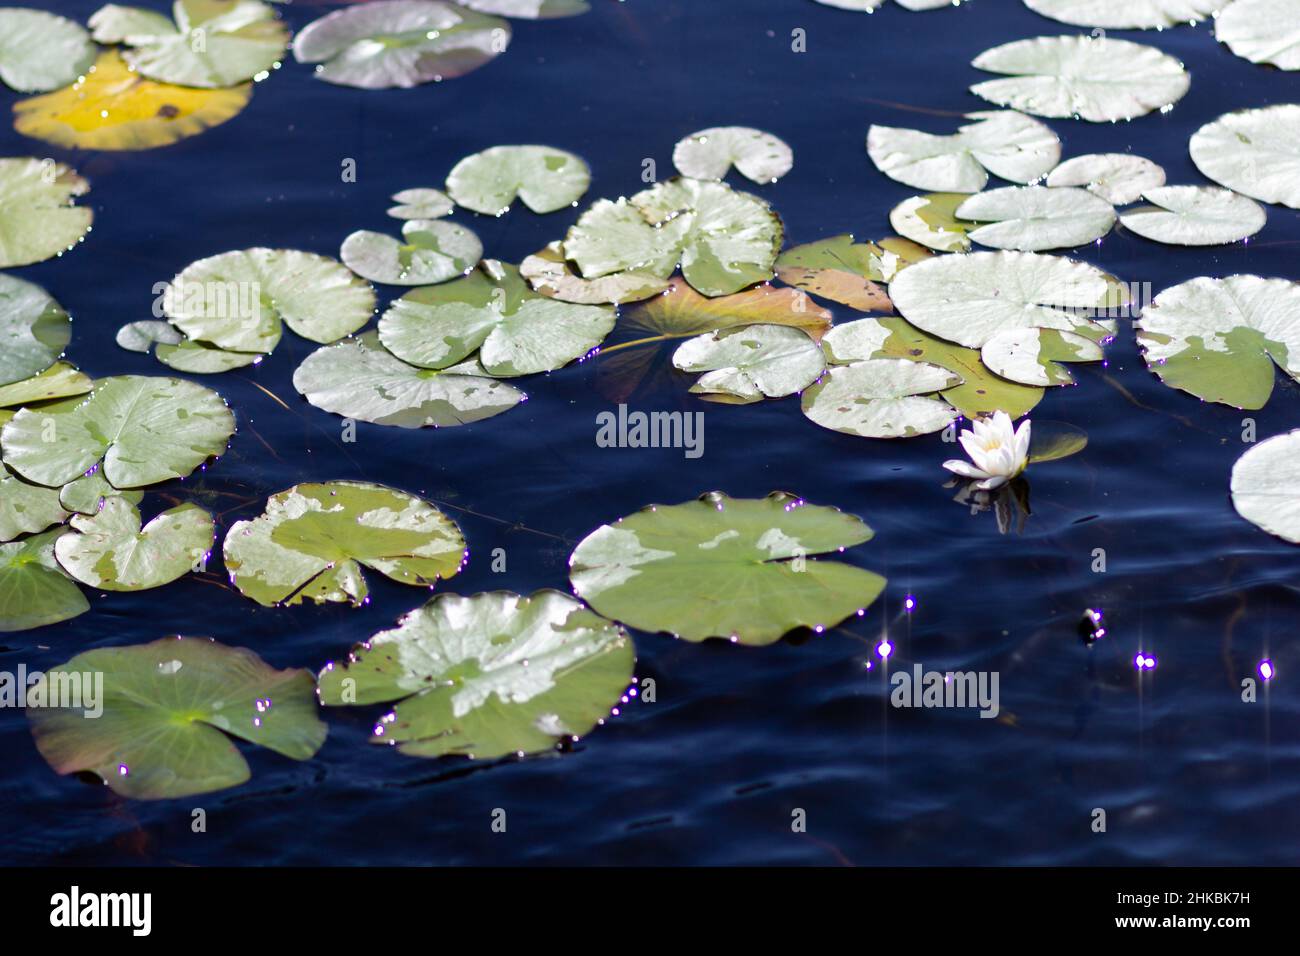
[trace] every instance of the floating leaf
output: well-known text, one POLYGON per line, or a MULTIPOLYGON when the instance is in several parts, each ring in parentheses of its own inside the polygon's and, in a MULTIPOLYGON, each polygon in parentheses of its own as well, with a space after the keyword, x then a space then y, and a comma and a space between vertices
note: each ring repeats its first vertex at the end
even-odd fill
POLYGON ((1035 419, 1033 425, 1028 456, 1029 463, 1042 463, 1060 460, 1081 452, 1088 445, 1088 436, 1083 430, 1068 424, 1035 419))
POLYGON ((1047 173, 1059 161, 1061 145, 1055 133, 1043 123, 1015 111, 987 111, 967 114, 966 118, 975 122, 960 126, 956 134, 939 136, 915 130, 874 125, 869 128, 866 150, 876 167, 892 179, 921 190, 972 193, 984 189, 990 173, 1013 182, 1030 183, 1047 173))
POLYGON ((438 219, 450 214, 454 208, 454 203, 446 194, 439 190, 430 188, 410 188, 394 194, 391 198, 399 204, 389 209, 388 214, 393 217, 406 220, 438 219))
POLYGON ((1262 201, 1300 209, 1300 104, 1284 104, 1225 114, 1198 129, 1189 142, 1191 158, 1199 170, 1210 179, 1232 190, 1262 201))
POLYGON ((969 197, 965 193, 934 193, 923 196, 914 196, 901 203, 890 212, 890 225, 901 235, 928 248, 943 252, 967 252, 971 246, 966 234, 976 226, 973 222, 956 219, 955 209, 969 197))
POLYGON ((459 77, 483 65, 505 51, 511 38, 508 22, 436 0, 381 0, 332 12, 308 25, 295 36, 292 49, 297 62, 318 64, 315 75, 329 83, 367 89, 408 88, 428 82, 459 77))
POLYGON ((585 279, 568 266, 561 242, 552 242, 539 252, 524 259, 519 268, 520 273, 540 295, 578 304, 616 304, 643 300, 664 292, 668 287, 668 281, 651 273, 632 270, 614 273, 595 279, 585 279))
POLYGON ((16 102, 14 128, 20 133, 61 147, 113 151, 149 149, 168 145, 230 120, 248 104, 252 89, 251 83, 215 90, 200 89, 157 83, 130 71, 116 50, 102 52, 92 68, 71 86, 46 95, 16 102))
POLYGON ((821 380, 802 394, 803 414, 819 426, 843 433, 872 438, 912 437, 941 430, 958 417, 957 410, 935 394, 961 384, 962 378, 946 368, 912 360, 885 358, 832 367, 821 380))
POLYGON ((1042 398, 1044 389, 1011 382, 991 372, 982 362, 979 351, 961 347, 926 334, 897 315, 880 318, 866 318, 836 325, 822 339, 822 347, 829 361, 836 364, 849 364, 870 359, 901 358, 938 365, 958 375, 963 382, 938 393, 964 416, 972 419, 990 416, 1000 409, 1014 419, 1028 413, 1042 398))
POLYGON ((1038 186, 1022 186, 995 189, 970 196, 956 210, 956 217, 983 223, 969 232, 969 239, 994 248, 1033 251, 1079 246, 1094 241, 1109 232, 1116 219, 1115 211, 1108 202, 1082 189, 1038 186))
POLYGON ((1248 449, 1234 464, 1231 475, 1231 494, 1234 507, 1243 518, 1265 531, 1293 543, 1300 543, 1300 430, 1293 431, 1270 438, 1248 449))
POLYGON ((36 409, 27 408, 19 412, 0 432, 5 465, 31 481, 55 487, 73 481, 103 460, 105 478, 116 488, 140 487, 187 475, 209 458, 222 453, 235 427, 234 417, 218 393, 188 381, 166 377, 116 376, 97 380, 89 397, 68 399, 36 409))
POLYGON ((138 505, 143 497, 143 491, 136 489, 119 490, 115 488, 103 477, 102 469, 96 468, 89 473, 78 478, 58 489, 59 501, 62 507, 68 511, 86 515, 93 515, 99 512, 105 500, 111 497, 118 497, 132 505, 138 505))
POLYGON ((17 408, 45 401, 85 394, 94 386, 91 379, 67 363, 59 362, 37 375, 22 381, 0 387, 0 424, 9 419, 4 416, 4 410, 17 408))
POLYGON ((38 533, 54 525, 62 524, 70 516, 60 502, 60 489, 33 484, 12 473, 0 462, 0 542, 8 542, 24 534, 38 533))
POLYGON ((684 342, 674 353, 673 364, 684 372, 704 373, 691 388, 692 393, 719 393, 746 400, 783 397, 803 390, 817 380, 825 366, 823 355, 816 341, 801 329, 779 325, 753 325, 737 329, 707 333, 684 342))
POLYGON ((1101 361, 1104 356, 1101 347, 1093 340, 1069 331, 1033 327, 1009 330, 992 337, 981 350, 981 358, 985 365, 996 374, 1011 381, 1034 386, 1058 386, 1075 384, 1073 376, 1061 363, 1101 361))
POLYGON ((277 63, 288 45, 288 31, 276 18, 273 7, 258 0, 176 0, 173 6, 174 24, 153 11, 110 4, 100 9, 89 20, 95 41, 106 44, 126 44, 124 59, 131 68, 145 77, 165 83, 202 88, 225 88, 269 72, 277 63))
POLYGON ((139 645, 91 650, 46 673, 39 690, 49 695, 50 685, 92 675, 104 675, 98 716, 85 705, 29 707, 27 711, 38 750, 54 770, 61 774, 89 771, 98 775, 116 794, 136 799, 177 798, 236 786, 250 779, 250 768, 227 734, 269 749, 294 760, 309 760, 324 742, 328 728, 318 717, 312 676, 307 670, 275 670, 250 651, 228 647, 206 639, 173 637, 139 645))
POLYGON ((120 347, 130 351, 147 354, 152 351, 154 346, 159 343, 177 345, 185 338, 167 322, 159 320, 144 320, 129 323, 119 328, 114 340, 120 347))
POLYGON ((346 418, 407 428, 456 426, 482 420, 509 410, 526 398, 523 392, 499 380, 465 372, 458 367, 441 370, 421 369, 397 359, 381 345, 375 332, 314 351, 296 370, 293 379, 295 388, 317 407, 346 418))
POLYGON ((1266 213, 1259 203, 1231 191, 1215 187, 1187 186, 1163 186, 1148 190, 1144 196, 1154 206, 1143 206, 1120 214, 1120 222, 1132 232, 1154 241, 1168 244, 1192 246, 1231 243, 1255 234, 1265 225, 1266 213))
POLYGON ((682 175, 696 179, 723 180, 733 165, 742 175, 756 183, 774 183, 791 170, 793 163, 793 152, 786 143, 770 133, 747 127, 714 127, 691 134, 676 143, 673 154, 674 165, 682 175))
POLYGON ((930 257, 930 253, 914 243, 904 240, 884 239, 879 244, 872 242, 855 243, 852 235, 845 234, 790 248, 782 253, 775 265, 778 277, 785 283, 861 311, 893 311, 890 299, 879 283, 889 282, 899 270, 913 263, 930 257))
POLYGON ((4 7, 0 12, 0 80, 16 91, 29 93, 50 91, 72 83, 91 66, 95 57, 95 47, 86 31, 78 23, 44 11, 4 7))
POLYGON ((590 11, 588 0, 458 0, 463 6, 484 13, 516 18, 531 19, 547 19, 574 16, 590 11))
POLYGON ((416 289, 396 301, 382 317, 377 331, 382 344, 399 359, 422 368, 445 369, 478 352, 478 360, 489 375, 505 377, 537 373, 559 368, 595 349, 615 325, 615 313, 613 307, 570 304, 538 296, 525 283, 514 266, 487 259, 482 268, 455 282, 416 289))
POLYGON ((368 592, 363 566, 402 584, 429 587, 458 573, 468 555, 458 527, 429 502, 410 494, 380 485, 347 480, 298 485, 270 497, 263 515, 234 523, 224 541, 224 560, 233 582, 243 594, 265 606, 298 604, 303 601, 363 603, 368 592))
POLYGON ((1273 390, 1275 361, 1293 379, 1300 380, 1300 284, 1282 279, 1268 279, 1250 275, 1236 275, 1225 278, 1199 277, 1162 291, 1142 312, 1135 326, 1148 366, 1166 385, 1189 392, 1201 399, 1249 409, 1263 408, 1273 390))
POLYGON ((196 505, 187 503, 163 512, 142 527, 141 517, 135 505, 120 497, 105 498, 99 511, 92 515, 76 515, 70 521, 73 529, 56 540, 55 552, 60 565, 74 578, 91 587, 109 591, 137 591, 159 587, 178 579, 206 558, 215 540, 213 519, 209 513, 196 505))
POLYGON ((884 588, 884 577, 840 562, 816 560, 813 555, 838 551, 870 539, 873 531, 860 519, 830 507, 809 505, 790 495, 778 492, 761 499, 734 499, 716 491, 695 501, 671 506, 649 506, 610 525, 603 525, 581 541, 570 558, 570 578, 575 592, 601 614, 642 630, 669 632, 693 642, 717 636, 749 645, 769 645, 796 627, 828 628, 872 603, 884 588))
POLYGON ((461 226, 447 222, 413 219, 405 222, 402 228, 403 242, 381 233, 363 230, 350 233, 341 245, 340 258, 349 269, 366 279, 385 284, 414 286, 443 282, 468 272, 478 261, 483 251, 481 243, 473 232, 461 226))
POLYGON ((985 51, 972 62, 973 67, 1007 76, 978 83, 970 88, 974 94, 999 105, 1050 118, 1073 117, 1095 122, 1129 119, 1171 106, 1185 95, 1191 80, 1179 61, 1153 47, 1108 37, 1058 36, 1017 40, 985 51))
POLYGON ((572 205, 585 194, 590 183, 590 169, 580 157, 565 151, 545 146, 525 145, 493 147, 460 160, 452 170, 446 182, 447 191, 458 205, 480 213, 498 216, 506 212, 516 197, 535 213, 544 214, 572 205))
POLYGON ((25 158, 2 158, 0 162, 0 267, 27 265, 59 255, 75 246, 91 228, 93 213, 89 208, 73 206, 73 198, 87 193, 90 185, 69 167, 49 159, 25 158))
POLYGON ((67 314, 56 301, 37 285, 5 274, 0 274, 0 386, 12 384, 32 377, 46 370, 61 356, 71 338, 71 323, 67 314))
POLYGON ((355 332, 368 322, 375 308, 374 290, 337 261, 305 251, 254 248, 219 254, 192 262, 173 279, 163 295, 163 309, 172 323, 189 337, 233 352, 268 353, 279 343, 283 323, 303 337, 322 344, 333 342, 355 332))
POLYGON ((217 374, 259 363, 264 356, 260 353, 252 353, 224 350, 207 343, 187 339, 175 345, 161 344, 155 348, 155 357, 163 364, 172 369, 192 374, 217 374))
POLYGON ((397 745, 404 754, 423 757, 458 755, 479 759, 546 751, 589 732, 617 705, 632 679, 635 660, 634 645, 623 629, 591 612, 568 595, 549 589, 525 597, 501 590, 468 596, 441 594, 403 617, 397 628, 380 632, 354 648, 346 663, 327 666, 319 675, 321 702, 328 706, 398 702, 392 713, 376 723, 371 742, 397 745))
POLYGON ((1106 274, 1090 265, 1062 257, 1020 252, 977 252, 959 256, 939 256, 903 270, 890 286, 890 294, 899 312, 919 329, 969 348, 981 348, 999 333, 1024 328, 1049 328, 1077 332, 1099 340, 1111 331, 1091 319, 1088 313, 1099 308, 1110 292, 1106 274))
POLYGON ((1184 23, 1193 23, 1211 16, 1220 8, 1222 0, 1025 0, 1026 6, 1044 16, 1071 25, 1112 29, 1159 29, 1184 23))
POLYGON ((1147 159, 1129 154, 1109 153, 1078 156, 1064 162, 1051 171, 1046 180, 1047 187, 1083 187, 1112 205, 1123 205, 1136 201, 1146 190, 1165 185, 1165 172, 1162 167, 1147 159))
POLYGON ((57 529, 0 545, 0 632, 22 631, 68 620, 90 610, 89 604, 78 587, 59 566, 54 555, 54 541, 62 532, 57 529))
POLYGON ((1215 24, 1215 38, 1225 44, 1236 55, 1252 62, 1270 64, 1287 71, 1300 70, 1300 4, 1295 0, 1233 0, 1218 12, 1215 24))
MULTIPOLYGON (((884 4, 885 0, 815 0, 821 4, 846 10, 870 13, 884 4)), ((896 0, 899 6, 913 12, 932 10, 958 5, 963 0, 896 0)))

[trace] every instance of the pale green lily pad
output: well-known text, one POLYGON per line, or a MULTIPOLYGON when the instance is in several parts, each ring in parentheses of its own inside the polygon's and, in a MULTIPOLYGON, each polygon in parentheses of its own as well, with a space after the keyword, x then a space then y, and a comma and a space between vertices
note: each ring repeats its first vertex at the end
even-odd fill
MULTIPOLYGON (((886 0, 815 0, 824 5, 846 10, 870 13, 884 4, 886 0)), ((909 11, 916 12, 939 9, 959 5, 963 0, 896 0, 898 5, 909 11)))
POLYGON ((331 83, 367 89, 403 88, 458 77, 479 68, 506 50, 512 36, 507 21, 438 0, 382 0, 337 10, 314 21, 297 33, 292 44, 296 61, 316 65, 316 77, 331 83))
POLYGON ((177 0, 173 6, 174 23, 154 11, 108 4, 89 19, 95 41, 105 44, 125 44, 124 58, 133 71, 156 81, 190 87, 225 88, 267 74, 278 63, 288 44, 288 30, 275 17, 274 7, 256 0, 177 0))
POLYGON ((438 219, 450 214, 456 206, 449 196, 437 189, 418 187, 400 191, 391 197, 398 204, 388 209, 388 214, 395 218, 410 220, 425 220, 438 219))
POLYGON ((117 794, 134 799, 177 798, 234 787, 250 779, 249 766, 227 734, 299 761, 312 758, 327 737, 327 726, 318 718, 313 677, 307 670, 274 670, 249 650, 228 647, 204 638, 167 637, 147 644, 91 650, 45 673, 46 685, 73 675, 103 674, 102 712, 94 720, 85 706, 27 708, 38 751, 58 774, 88 771, 95 773, 117 794))
POLYGON ((371 286, 334 259, 303 251, 254 248, 223 253, 193 262, 174 278, 164 293, 163 308, 170 321, 190 339, 208 343, 226 351, 264 354, 273 350, 281 338, 283 324, 310 341, 326 344, 341 339, 366 325, 375 309, 375 295, 371 286))
POLYGON ((33 484, 12 473, 0 462, 0 542, 8 542, 24 534, 38 533, 66 521, 69 515, 60 502, 60 489, 33 484))
POLYGON ((460 0, 463 6, 483 13, 522 19, 548 19, 574 16, 590 11, 590 6, 587 0, 460 0))
POLYGON ((435 284, 466 274, 480 259, 483 249, 478 237, 469 229, 450 222, 412 219, 402 225, 402 242, 383 233, 361 230, 348 235, 341 246, 340 258, 349 269, 365 278, 378 283, 409 286, 435 284))
POLYGON ((1066 423, 1034 420, 1028 455, 1028 463, 1043 463, 1062 460, 1083 451, 1088 446, 1088 434, 1079 428, 1066 423))
POLYGON ((1119 216, 1124 227, 1143 237, 1166 244, 1194 246, 1232 243, 1253 235, 1265 227, 1266 213, 1257 202, 1226 189, 1200 186, 1163 186, 1146 191, 1145 198, 1154 205, 1128 210, 1119 216))
POLYGON ((691 286, 706 296, 723 296, 770 279, 783 238, 782 222, 766 202, 750 194, 736 191, 722 183, 676 178, 642 191, 625 203, 599 202, 580 218, 563 241, 566 255, 576 263, 584 278, 591 279, 632 269, 667 278, 678 263, 691 286))
POLYGON ((1293 378, 1300 381, 1300 284, 1282 279, 1269 279, 1248 275, 1236 275, 1225 278, 1198 277, 1162 291, 1143 311, 1135 326, 1148 366, 1166 384, 1206 400, 1248 409, 1262 409, 1274 390, 1274 362, 1293 378))
POLYGON ((383 346, 401 360, 421 368, 445 369, 477 353, 478 361, 489 376, 508 377, 554 370, 582 357, 598 346, 614 327, 616 315, 613 307, 571 304, 541 297, 532 291, 514 266, 487 259, 481 268, 455 282, 413 290, 393 304, 380 320, 378 334, 383 346))
POLYGON ((534 213, 545 214, 573 205, 585 194, 590 183, 590 169, 582 159, 574 154, 547 146, 522 145, 493 147, 460 160, 452 170, 446 181, 447 192, 458 205, 483 214, 498 216, 506 212, 517 196, 534 213))
POLYGON ((265 356, 261 353, 241 352, 221 349, 209 343, 186 339, 177 344, 159 344, 155 349, 155 357, 164 365, 175 370, 193 374, 217 374, 259 363, 265 356))
POLYGON ((1223 0, 1025 0, 1026 6, 1045 17, 1076 26, 1112 29, 1160 29, 1185 23, 1193 23, 1210 17, 1222 7, 1223 0))
POLYGON ((955 215, 956 208, 969 197, 965 193, 934 193, 926 195, 910 197, 890 211, 890 225, 902 236, 927 248, 942 252, 967 252, 971 244, 967 234, 976 227, 975 223, 958 219, 955 215))
POLYGON ((67 511, 85 515, 97 514, 106 500, 111 497, 120 497, 129 504, 138 505, 143 497, 143 491, 139 489, 116 489, 103 477, 102 469, 96 468, 87 474, 68 483, 58 490, 60 504, 67 511))
POLYGON ((714 127, 691 134, 676 143, 673 154, 674 165, 682 175, 697 179, 722 180, 733 166, 746 178, 758 184, 775 183, 793 167, 793 151, 784 141, 765 131, 747 127, 714 127))
POLYGON ((457 525, 426 500, 399 490, 364 482, 336 481, 298 485, 270 497, 263 515, 235 523, 225 537, 224 560, 233 582, 244 595, 265 606, 290 605, 310 601, 363 603, 368 593, 363 566, 402 584, 429 587, 458 573, 469 554, 457 525))
POLYGON ((93 588, 110 591, 136 591, 160 587, 181 577, 206 559, 215 540, 214 521, 207 511, 189 502, 163 512, 144 525, 135 505, 118 496, 104 498, 101 508, 93 515, 75 515, 70 522, 72 529, 56 541, 55 552, 60 565, 75 579, 93 588))
POLYGON ((860 519, 831 507, 810 505, 793 496, 779 492, 762 499, 735 499, 716 491, 695 501, 671 506, 652 505, 589 534, 570 555, 570 579, 576 593, 602 615, 646 631, 664 631, 693 642, 718 637, 749 645, 771 645, 794 627, 827 628, 866 608, 879 596, 886 582, 882 576, 840 562, 815 559, 815 555, 839 551, 870 539, 873 531, 860 519))
POLYGON ((890 282, 901 269, 930 257, 931 253, 913 241, 889 238, 876 242, 855 243, 853 235, 846 234, 793 247, 781 254, 775 264, 778 277, 785 283, 861 311, 892 312, 892 304, 881 284, 890 282))
POLYGON ((188 381, 167 377, 117 376, 97 380, 89 397, 68 399, 39 408, 25 408, 2 428, 0 440, 6 466, 29 480, 49 486, 60 486, 76 479, 102 461, 104 477, 116 488, 140 487, 187 475, 211 457, 222 453, 235 429, 234 415, 217 393, 188 381))
POLYGON ((890 295, 898 311, 919 329, 969 348, 981 348, 997 334, 1010 330, 1036 327, 1072 331, 1097 340, 1112 334, 1112 329, 1093 320, 1088 313, 1105 301, 1110 289, 1107 275, 1093 266, 1066 258, 1027 252, 975 252, 960 256, 939 256, 903 270, 890 285, 890 295))
POLYGON ((71 320, 61 306, 38 285, 4 274, 0 274, 0 386, 16 383, 32 377, 50 368, 63 353, 71 338, 71 320))
POLYGON ((1189 149, 1194 164, 1208 178, 1228 188, 1261 201, 1282 204, 1300 210, 1300 104, 1282 104, 1228 113, 1203 126, 1190 138, 1189 149))
POLYGON ((821 348, 806 332, 788 325, 759 325, 708 333, 686 341, 674 352, 673 365, 685 372, 704 373, 691 388, 692 393, 718 393, 746 400, 783 397, 803 390, 816 381, 824 369, 825 363, 821 348))
POLYGON ((957 217, 982 224, 968 233, 971 240, 993 248, 1035 251, 1078 246, 1093 242, 1109 232, 1116 219, 1115 211, 1108 202, 1082 189, 1064 187, 1050 188, 1043 186, 1013 186, 978 193, 969 197, 954 211, 957 217))
POLYGON ((147 354, 158 344, 176 345, 184 340, 184 336, 167 322, 159 320, 143 320, 129 323, 120 327, 115 337, 116 345, 129 351, 147 354))
POLYGON ((1293 543, 1300 543, 1300 430, 1294 430, 1265 440, 1250 448, 1234 464, 1231 475, 1231 494, 1234 507, 1241 516, 1266 532, 1293 543))
MULTIPOLYGON (((46 370, 30 378, 0 387, 0 412, 46 401, 86 394, 93 388, 93 381, 67 362, 57 362, 46 370)), ((0 417, 0 425, 8 419, 0 417)))
POLYGON ((399 360, 383 347, 374 332, 314 351, 294 372, 294 387, 318 408, 351 419, 408 428, 457 426, 487 419, 510 409, 527 398, 522 391, 504 382, 456 367, 441 370, 423 369, 399 360))
POLYGON ((0 81, 18 92, 29 93, 47 92, 72 84, 89 69, 95 60, 96 49, 87 32, 78 24, 63 17, 42 11, 18 8, 1 8, 0 13, 0 81))
POLYGON ((56 529, 0 545, 0 633, 26 630, 61 622, 76 617, 90 609, 89 603, 78 587, 59 566, 54 555, 54 542, 63 531, 56 529))
POLYGON ((1269 64, 1287 71, 1300 70, 1300 4, 1295 0, 1231 0, 1217 15, 1215 25, 1215 38, 1223 43, 1236 55, 1255 63, 1269 64))
POLYGON ((2 158, 0 162, 0 269, 36 263, 59 255, 73 248, 90 230, 94 213, 88 208, 73 205, 73 199, 89 191, 89 184, 68 166, 36 158, 2 158))
POLYGON ((1016 111, 985 111, 967 114, 966 119, 975 121, 961 126, 954 135, 936 135, 912 129, 872 125, 868 132, 867 151, 876 168, 892 179, 925 191, 973 193, 983 189, 990 173, 1007 180, 1021 184, 1035 182, 1055 166, 1060 158, 1061 144, 1055 133, 1043 123, 1016 111))
POLYGON ((1138 200, 1146 190, 1162 186, 1165 182, 1165 170, 1148 159, 1130 154, 1111 153, 1107 154, 1089 154, 1071 158, 1053 169, 1046 179, 1047 187, 1083 187, 1112 205, 1124 205, 1138 200))
POLYGON ((463 596, 443 593, 403 617, 397 628, 380 632, 354 648, 346 662, 328 665, 319 675, 320 701, 326 706, 399 702, 392 712, 375 723, 371 743, 396 745, 403 754, 424 757, 458 755, 478 759, 544 752, 591 731, 619 704, 633 679, 634 645, 622 628, 593 613, 571 597, 555 590, 541 590, 528 597, 502 591, 463 596))
POLYGON ((898 358, 929 363, 949 369, 962 379, 960 384, 942 390, 938 395, 969 419, 988 417, 1000 409, 1014 419, 1027 414, 1043 397, 1044 389, 1006 380, 985 366, 978 350, 961 347, 934 337, 916 328, 899 316, 871 317, 836 325, 823 337, 821 345, 829 363, 844 365, 871 359, 898 358))
POLYGON ((617 304, 641 301, 662 293, 668 288, 668 280, 647 272, 632 270, 614 273, 595 279, 584 279, 568 265, 561 242, 551 242, 542 250, 524 259, 519 266, 519 272, 539 295, 577 304, 617 304))
POLYGON ((1101 361, 1104 357, 1103 349, 1093 340, 1069 331, 1033 327, 1009 330, 994 336, 981 348, 981 360, 996 375, 1021 384, 1044 387, 1074 384, 1073 374, 1061 363, 1101 361))
POLYGON ((881 358, 835 366, 817 383, 803 393, 801 402, 804 415, 818 425, 842 433, 871 438, 904 438, 940 431, 958 418, 958 411, 937 394, 962 383, 961 376, 941 366, 905 359, 881 358))

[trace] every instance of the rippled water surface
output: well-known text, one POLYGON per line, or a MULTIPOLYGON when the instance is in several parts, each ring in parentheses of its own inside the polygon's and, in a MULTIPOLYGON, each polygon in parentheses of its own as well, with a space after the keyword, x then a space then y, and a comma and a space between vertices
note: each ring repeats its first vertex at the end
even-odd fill
MULTIPOLYGON (((472 559, 451 590, 566 588, 566 555, 587 531, 651 502, 681 502, 713 489, 754 497, 780 488, 863 516, 877 536, 843 558, 889 576, 885 598, 845 627, 759 649, 636 633, 639 677, 656 680, 657 703, 632 705, 563 755, 494 764, 409 759, 366 741, 377 708, 329 712, 330 736, 316 759, 299 764, 251 747, 252 782, 221 794, 153 804, 120 800, 103 787, 55 775, 38 756, 20 711, 0 711, 0 861, 223 864, 686 863, 904 864, 1293 863, 1300 829, 1300 757, 1294 636, 1300 554, 1237 518, 1226 494, 1247 414, 1167 389, 1145 369, 1125 320, 1105 366, 1078 366, 1078 387, 1054 390, 1032 415, 1086 429, 1091 443, 1080 456, 1030 469, 1030 514, 1018 534, 952 500, 940 463, 953 451, 936 436, 887 443, 840 436, 805 421, 794 398, 738 408, 698 403, 663 354, 629 402, 633 408, 705 411, 705 454, 691 461, 678 450, 597 448, 595 414, 614 405, 621 385, 601 358, 524 382, 530 401, 503 416, 463 428, 413 431, 360 424, 355 444, 340 443, 340 420, 301 401, 289 379, 310 345, 290 334, 259 368, 203 379, 230 400, 241 425, 228 454, 204 472, 151 495, 190 495, 219 513, 222 527, 260 512, 266 495, 303 480, 362 479, 392 484, 437 500, 464 528, 472 559), (986 721, 969 710, 894 710, 873 647, 887 629, 898 666, 999 671, 1002 716, 986 721), (1240 683, 1268 655, 1281 674, 1254 705, 1240 701, 1240 683), (1074 630, 1084 607, 1104 607, 1110 635, 1089 649, 1074 630), (1140 648, 1159 657, 1159 669, 1139 680, 1131 660, 1140 648), (508 810, 508 833, 489 830, 493 808, 508 810), (191 833, 192 808, 207 809, 207 833, 191 833), (1107 809, 1108 832, 1089 831, 1095 807, 1107 809), (508 571, 493 574, 488 554, 505 548, 508 571), (807 833, 791 832, 795 809, 806 810, 807 833), (1092 571, 1096 548, 1105 549, 1106 573, 1092 571)), ((47 287, 76 317, 70 357, 92 375, 162 373, 155 361, 112 344, 118 325, 149 316, 154 286, 197 257, 261 244, 330 253, 357 227, 395 231, 387 196, 404 186, 437 185, 460 156, 499 143, 547 143, 583 154, 595 172, 588 200, 636 192, 646 157, 666 176, 675 140, 705 126, 739 124, 771 129, 795 148, 794 172, 760 192, 781 212, 791 244, 851 231, 864 239, 888 235, 887 211, 913 191, 873 170, 863 146, 871 122, 950 132, 959 113, 986 107, 965 89, 982 76, 966 64, 983 49, 1014 38, 1077 32, 1002 0, 913 15, 891 3, 870 17, 794 0, 596 0, 590 15, 516 26, 510 51, 470 77, 408 91, 366 92, 328 86, 291 61, 258 87, 248 110, 230 123, 170 148, 135 154, 54 153, 91 179, 95 231, 73 254, 16 272, 47 287), (357 183, 340 182, 343 159, 357 160, 357 183), (807 53, 791 52, 794 29, 806 30, 807 53)), ((83 650, 185 633, 250 647, 274 665, 317 667, 422 602, 424 594, 372 576, 369 606, 262 609, 229 588, 218 560, 210 572, 143 595, 91 596, 93 611, 64 625, 4 636, 0 668, 48 668, 83 650)), ((1112 125, 1050 120, 1068 155, 1129 149, 1164 165, 1171 183, 1202 183, 1185 150, 1193 130, 1227 110, 1300 100, 1300 78, 1235 59, 1205 26, 1125 35, 1179 56, 1193 75, 1190 94, 1169 113, 1112 125)), ((1159 246, 1120 230, 1075 254, 1153 292, 1195 276, 1244 272, 1300 278, 1297 214, 1271 205, 1268 227, 1249 243, 1200 251, 1159 246)), ((566 231, 579 209, 541 217, 519 208, 497 220, 457 214, 480 234, 488 255, 515 262, 566 231)), ((1300 425, 1300 393, 1284 378, 1255 420, 1260 438, 1300 425)), ((5 129, 3 155, 46 155, 47 148, 5 129)), ((282 15, 297 29, 328 8, 293 4, 282 15)), ((58 11, 83 21, 99 4, 68 0, 58 11)))

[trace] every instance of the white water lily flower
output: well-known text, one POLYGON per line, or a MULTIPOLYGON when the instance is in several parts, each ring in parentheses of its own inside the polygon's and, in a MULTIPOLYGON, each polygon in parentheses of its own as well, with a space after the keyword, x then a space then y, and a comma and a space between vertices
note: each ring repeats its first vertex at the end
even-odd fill
POLYGON ((975 419, 972 424, 973 430, 964 430, 958 438, 973 464, 957 459, 945 461, 943 467, 963 477, 977 480, 974 487, 980 490, 989 490, 1000 487, 1023 472, 1027 465, 1032 423, 1026 419, 1017 430, 1013 426, 1012 419, 1004 411, 997 411, 990 420, 975 419))

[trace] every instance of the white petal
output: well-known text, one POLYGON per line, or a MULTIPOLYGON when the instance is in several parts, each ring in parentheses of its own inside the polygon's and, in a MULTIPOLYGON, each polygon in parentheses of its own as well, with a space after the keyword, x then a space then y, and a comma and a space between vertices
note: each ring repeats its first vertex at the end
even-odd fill
POLYGON ((986 472, 964 461, 958 459, 954 459, 943 462, 943 467, 952 472, 963 477, 977 479, 982 479, 990 477, 986 472))

